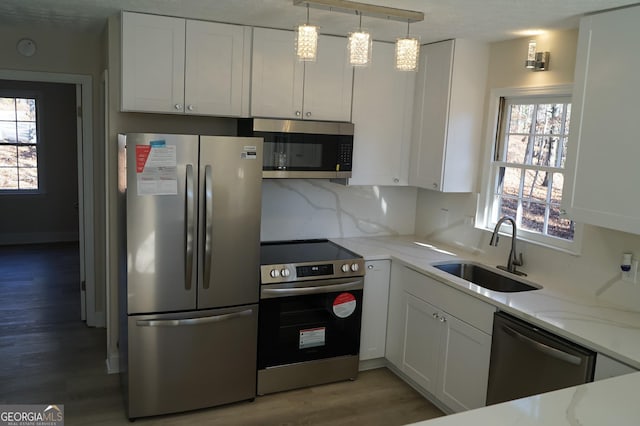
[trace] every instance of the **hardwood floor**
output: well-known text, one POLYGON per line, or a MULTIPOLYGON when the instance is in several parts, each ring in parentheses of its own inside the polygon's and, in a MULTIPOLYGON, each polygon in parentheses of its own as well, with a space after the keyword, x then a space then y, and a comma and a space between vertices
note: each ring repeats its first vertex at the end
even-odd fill
MULTIPOLYGON (((106 330, 86 327, 80 319, 78 246, 74 244, 41 245, 0 247, 0 390, 0 404, 64 403, 66 425, 128 425, 125 413, 117 375, 108 375, 105 368, 106 330)), ((441 416, 441 412, 387 369, 379 369, 360 373, 358 380, 331 384, 259 397, 253 402, 243 402, 221 407, 180 414, 139 419, 134 423, 145 425, 278 425, 282 426, 305 425, 400 425, 441 416)))

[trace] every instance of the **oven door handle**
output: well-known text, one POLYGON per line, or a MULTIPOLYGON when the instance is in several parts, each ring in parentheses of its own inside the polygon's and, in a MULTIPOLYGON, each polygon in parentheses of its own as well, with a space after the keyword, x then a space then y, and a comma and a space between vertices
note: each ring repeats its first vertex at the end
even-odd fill
POLYGON ((263 287, 261 290, 261 298, 265 299, 270 298, 295 296, 304 295, 328 293, 343 291, 358 290, 363 290, 363 280, 358 280, 345 283, 339 284, 289 288, 267 288, 263 287))

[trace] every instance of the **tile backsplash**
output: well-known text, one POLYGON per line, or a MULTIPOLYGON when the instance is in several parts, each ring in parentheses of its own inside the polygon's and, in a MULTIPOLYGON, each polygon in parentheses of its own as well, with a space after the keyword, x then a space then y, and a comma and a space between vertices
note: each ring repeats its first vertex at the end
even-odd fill
POLYGON ((301 179, 267 179, 263 181, 261 239, 267 241, 293 239, 351 237, 413 234, 415 226, 415 213, 417 194, 417 189, 406 187, 346 186, 335 184, 327 180, 301 179))

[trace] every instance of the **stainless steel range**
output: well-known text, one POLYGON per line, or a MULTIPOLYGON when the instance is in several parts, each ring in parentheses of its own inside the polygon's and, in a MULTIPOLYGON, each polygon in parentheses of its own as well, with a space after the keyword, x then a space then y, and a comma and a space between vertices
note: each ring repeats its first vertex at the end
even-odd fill
POLYGON ((259 395, 324 383, 356 378, 358 370, 363 287, 364 283, 364 261, 362 257, 328 240, 298 240, 261 243, 261 283, 259 307, 259 326, 257 391, 259 395))

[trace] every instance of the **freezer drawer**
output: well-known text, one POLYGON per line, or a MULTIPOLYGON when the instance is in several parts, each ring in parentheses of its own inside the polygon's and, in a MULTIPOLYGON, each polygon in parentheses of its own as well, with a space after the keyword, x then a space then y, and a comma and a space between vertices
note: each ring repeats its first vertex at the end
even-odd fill
POLYGON ((240 307, 172 314, 128 316, 128 367, 125 394, 128 404, 128 418, 134 418, 204 408, 254 398, 256 394, 257 305, 248 305, 240 307))
POLYGON ((595 360, 595 353, 587 349, 502 312, 497 312, 495 316, 493 330, 487 399, 487 405, 503 402, 589 382, 593 380, 595 360))

